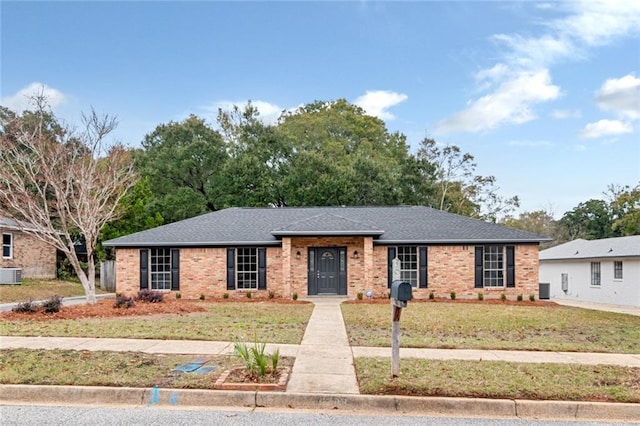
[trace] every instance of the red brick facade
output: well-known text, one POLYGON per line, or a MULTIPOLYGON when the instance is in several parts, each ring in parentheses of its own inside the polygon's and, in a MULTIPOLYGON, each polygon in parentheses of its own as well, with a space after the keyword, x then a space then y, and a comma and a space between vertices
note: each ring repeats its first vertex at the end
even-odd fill
MULTIPOLYGON (((370 289, 375 297, 388 297, 388 246, 373 246, 373 237, 284 237, 281 247, 267 247, 266 252, 267 281, 266 290, 255 291, 257 297, 266 297, 270 291, 277 297, 289 298, 295 293, 302 297, 308 294, 308 251, 310 247, 335 247, 346 248, 347 295, 354 299, 359 292, 365 293, 370 289)), ((513 299, 520 294, 526 296, 538 293, 538 244, 515 245, 515 288, 474 288, 474 245, 427 245, 428 269, 428 288, 414 289, 414 298, 427 298, 432 291, 436 297, 449 297, 450 291, 455 291, 458 297, 477 297, 477 293, 483 292, 487 298, 498 297, 503 293, 513 299)), ((180 292, 184 298, 220 297, 226 293, 231 297, 246 297, 246 290, 227 290, 227 249, 223 248, 180 248, 180 292)), ((116 252, 116 269, 117 291, 129 294, 136 293, 140 287, 140 249, 118 248, 116 252)))
POLYGON ((11 267, 22 268, 22 278, 41 278, 50 279, 56 277, 56 249, 32 236, 23 232, 13 229, 0 227, 0 234, 7 234, 11 235, 12 245, 12 252, 9 258, 0 255, 0 268, 11 267))

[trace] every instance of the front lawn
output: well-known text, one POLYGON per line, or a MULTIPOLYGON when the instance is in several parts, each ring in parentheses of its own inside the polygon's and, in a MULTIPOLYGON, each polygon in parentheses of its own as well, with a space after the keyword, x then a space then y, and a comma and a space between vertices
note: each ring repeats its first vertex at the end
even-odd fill
POLYGON ((548 400, 625 402, 640 403, 640 368, 595 365, 514 363, 491 361, 448 361, 425 360, 409 358, 401 360, 399 378, 390 379, 390 360, 386 358, 357 358, 355 364, 361 393, 379 395, 435 396, 458 397, 548 400))
MULTIPOLYGON (((56 294, 62 297, 84 296, 85 292, 81 284, 77 281, 67 281, 51 279, 52 280, 42 279, 24 279, 20 285, 4 285, 0 286, 0 303, 6 303, 21 302, 29 300, 45 300, 56 294)), ((96 288, 96 294, 107 293, 104 291, 96 288)))
MULTIPOLYGON (((524 306, 502 304, 441 302, 409 302, 408 307, 403 310, 400 322, 402 347, 427 348, 484 349, 632 353, 640 353, 640 317, 599 311, 553 305, 545 306, 524 306)), ((351 346, 391 346, 391 308, 390 304, 359 303, 355 304, 342 304, 342 311, 351 346)))
MULTIPOLYGON (((0 383, 7 384, 101 386, 150 388, 155 386, 169 388, 212 389, 218 376, 226 369, 243 366, 242 360, 235 356, 209 356, 150 354, 134 352, 51 350, 11 349, 0 351, 0 383), (192 372, 187 373, 174 370, 177 366, 190 363, 196 360, 206 360, 205 367, 216 366, 216 370, 206 374, 200 374, 192 372)), ((282 357, 278 365, 291 366, 294 359, 282 357)))
MULTIPOLYGON (((165 339, 176 340, 195 340, 265 342, 287 344, 300 344, 313 308, 312 304, 302 303, 257 302, 238 302, 200 303, 206 312, 186 313, 168 313, 118 317, 105 316, 92 318, 33 320, 28 317, 21 319, 3 319, 3 335, 125 338, 165 339)), ((108 300, 109 306, 101 311, 115 315, 122 314, 124 308, 116 309, 112 307, 113 302, 108 300)), ((169 302, 163 302, 156 305, 160 307, 169 302)), ((75 307, 66 307, 62 309, 71 310, 75 307)), ((150 309, 157 304, 148 304, 150 309)), ((195 303, 184 300, 184 304, 195 303)), ((180 305, 178 300, 171 303, 180 305)))

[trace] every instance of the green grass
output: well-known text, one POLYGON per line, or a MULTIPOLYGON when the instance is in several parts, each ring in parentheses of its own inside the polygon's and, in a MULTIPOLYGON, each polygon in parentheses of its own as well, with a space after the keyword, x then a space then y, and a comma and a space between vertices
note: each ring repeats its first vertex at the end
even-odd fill
POLYGON ((313 308, 312 304, 242 303, 205 303, 206 312, 178 315, 170 315, 136 316, 112 318, 90 318, 71 320, 34 321, 26 320, 3 321, 1 333, 5 335, 122 338, 231 341, 262 341, 271 343, 294 344, 300 343, 313 308))
MULTIPOLYGON (((76 281, 70 281, 38 279, 24 279, 21 285, 4 285, 0 286, 0 303, 24 302, 30 299, 34 300, 44 300, 56 294, 62 297, 84 296, 85 292, 81 284, 76 281)), ((96 288, 96 294, 101 294, 106 292, 96 288)))
MULTIPOLYGON (((236 356, 205 356, 149 354, 137 352, 84 351, 11 349, 0 351, 0 383, 7 384, 70 385, 87 386, 142 387, 160 387, 202 389, 212 389, 216 378, 226 369, 243 365, 236 356), (216 371, 208 374, 185 373, 173 371, 176 366, 201 358, 210 360, 204 365, 214 365, 219 367, 216 371)), ((292 365, 292 358, 282 359, 282 365, 292 365)))
MULTIPOLYGON (((628 353, 640 353, 640 317, 599 311, 557 306, 522 306, 497 304, 443 303, 411 303, 403 310, 400 322, 402 347, 427 348, 454 348, 591 352, 628 353)), ((342 311, 351 346, 391 346, 391 307, 386 304, 342 304, 342 311)))
POLYGON ((413 359, 401 359, 400 377, 394 379, 390 379, 390 360, 386 358, 357 358, 355 364, 361 392, 365 394, 389 394, 398 395, 464 397, 551 400, 628 402, 636 403, 640 402, 640 368, 629 368, 616 366, 557 364, 514 363, 490 361, 444 361, 413 359))

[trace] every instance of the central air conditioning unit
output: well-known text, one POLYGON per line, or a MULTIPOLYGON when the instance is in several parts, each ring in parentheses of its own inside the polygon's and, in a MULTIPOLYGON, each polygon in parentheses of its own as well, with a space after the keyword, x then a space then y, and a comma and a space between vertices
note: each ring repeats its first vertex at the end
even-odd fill
POLYGON ((17 284, 21 284, 22 280, 22 268, 0 268, 0 285, 8 284, 10 285, 17 284))

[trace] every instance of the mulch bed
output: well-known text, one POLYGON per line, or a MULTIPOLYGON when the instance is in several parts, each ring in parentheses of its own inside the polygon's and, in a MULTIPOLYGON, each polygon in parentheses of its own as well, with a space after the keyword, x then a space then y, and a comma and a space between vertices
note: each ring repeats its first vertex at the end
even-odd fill
POLYGON ((100 300, 94 305, 83 304, 81 305, 63 306, 58 313, 45 313, 41 310, 35 313, 0 312, 0 320, 39 320, 43 321, 63 319, 102 318, 155 315, 162 314, 174 314, 181 315, 206 311, 204 304, 213 303, 268 303, 291 304, 305 304, 310 302, 287 300, 289 299, 268 299, 212 298, 204 301, 196 300, 177 299, 165 298, 165 300, 159 303, 136 302, 132 308, 114 308, 114 299, 106 299, 100 300))

